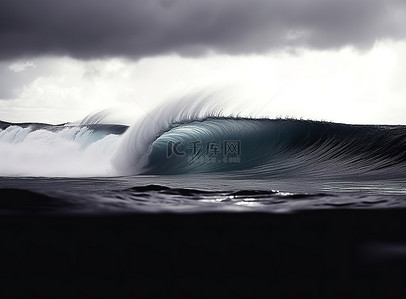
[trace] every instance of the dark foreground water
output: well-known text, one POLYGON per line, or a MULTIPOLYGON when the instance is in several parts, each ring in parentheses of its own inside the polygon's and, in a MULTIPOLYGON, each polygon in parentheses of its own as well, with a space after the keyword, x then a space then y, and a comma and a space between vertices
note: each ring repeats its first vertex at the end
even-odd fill
POLYGON ((172 212, 179 213, 234 212, 288 213, 306 210, 343 208, 348 209, 389 209, 406 207, 406 182, 400 179, 384 180, 364 180, 360 179, 352 181, 336 180, 317 182, 293 179, 277 180, 230 179, 229 174, 211 174, 163 176, 140 176, 101 178, 60 178, 4 177, 0 179, 0 214, 40 213, 51 214, 144 213, 172 212), (26 200, 30 195, 33 199, 26 200))
POLYGON ((405 182, 399 179, 393 180, 324 181, 320 182, 288 180, 233 179, 224 175, 192 175, 162 176, 151 175, 107 178, 62 178, 4 177, 0 179, 0 231, 2 243, 0 249, 0 294, 5 298, 403 298, 406 294, 406 237, 405 182))

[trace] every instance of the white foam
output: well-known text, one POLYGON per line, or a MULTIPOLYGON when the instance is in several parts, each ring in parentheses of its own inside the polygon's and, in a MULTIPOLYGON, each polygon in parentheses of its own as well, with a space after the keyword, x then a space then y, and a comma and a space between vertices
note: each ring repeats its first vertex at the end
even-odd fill
POLYGON ((85 127, 68 127, 55 132, 46 129, 34 130, 17 126, 10 126, 4 130, 0 130, 0 175, 5 176, 73 176, 77 177, 86 176, 108 176, 116 174, 111 164, 111 158, 116 149, 118 137, 120 136, 111 134, 98 139, 91 133, 93 132, 85 127))

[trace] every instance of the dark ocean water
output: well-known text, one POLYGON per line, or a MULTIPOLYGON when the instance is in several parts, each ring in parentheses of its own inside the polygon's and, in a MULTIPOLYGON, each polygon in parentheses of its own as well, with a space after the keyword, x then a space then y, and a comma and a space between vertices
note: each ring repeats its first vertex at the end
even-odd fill
POLYGON ((0 193, 2 200, 0 207, 2 213, 36 212, 57 213, 122 213, 145 212, 149 213, 164 212, 189 213, 210 212, 260 212, 283 213, 316 209, 361 209, 406 208, 405 182, 400 180, 358 182, 330 181, 320 184, 296 180, 268 181, 231 179, 217 174, 209 175, 141 176, 106 178, 60 178, 26 177, 22 178, 4 177, 0 179, 0 193), (25 201, 24 197, 35 196, 40 200, 25 201))
POLYGON ((406 298, 406 126, 365 126, 296 120, 284 120, 183 116, 169 119, 158 112, 130 128, 120 125, 90 123, 53 125, 0 123, 0 233, 2 242, 0 248, 0 297, 9 298, 314 298, 406 298))
POLYGON ((361 126, 309 121, 227 118, 212 117, 203 119, 172 123, 159 127, 142 124, 134 129, 122 125, 80 124, 53 125, 0 123, 0 147, 2 159, 0 185, 1 198, 13 198, 12 203, 5 200, 1 207, 1 213, 16 213, 27 210, 25 200, 19 204, 18 198, 27 191, 42 199, 37 208, 34 201, 29 203, 29 210, 64 213, 133 212, 269 212, 280 213, 314 209, 345 209, 404 208, 406 203, 406 126, 361 126))

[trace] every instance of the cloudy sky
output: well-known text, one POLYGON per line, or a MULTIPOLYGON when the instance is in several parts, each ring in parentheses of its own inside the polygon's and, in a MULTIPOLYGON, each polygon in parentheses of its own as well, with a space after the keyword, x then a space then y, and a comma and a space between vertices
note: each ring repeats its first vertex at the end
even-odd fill
POLYGON ((402 0, 207 0, 72 0, 68 1, 46 0, 27 1, 19 0, 0 0, 0 120, 22 122, 30 121, 56 123, 79 120, 91 113, 114 107, 117 120, 128 123, 144 115, 155 106, 193 92, 205 90, 222 99, 242 115, 257 117, 291 117, 351 123, 406 124, 406 2, 402 0))

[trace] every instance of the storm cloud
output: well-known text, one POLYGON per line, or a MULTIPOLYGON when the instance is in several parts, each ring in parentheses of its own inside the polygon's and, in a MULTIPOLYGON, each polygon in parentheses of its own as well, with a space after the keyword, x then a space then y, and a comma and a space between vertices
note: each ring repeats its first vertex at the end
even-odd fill
POLYGON ((117 56, 136 58, 172 53, 189 56, 204 55, 210 53, 247 54, 300 47, 320 49, 338 48, 349 45, 359 48, 368 48, 376 41, 382 39, 402 39, 406 37, 406 3, 400 0, 385 1, 375 0, 295 0, 291 1, 277 0, 163 0, 159 1, 131 0, 72 0, 66 1, 44 0, 29 1, 21 0, 1 0, 0 5, 0 59, 5 60, 31 56, 52 55, 66 55, 83 59, 117 56))

